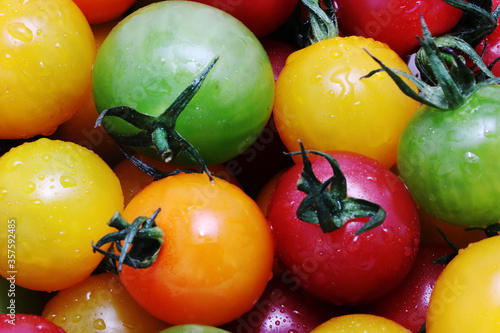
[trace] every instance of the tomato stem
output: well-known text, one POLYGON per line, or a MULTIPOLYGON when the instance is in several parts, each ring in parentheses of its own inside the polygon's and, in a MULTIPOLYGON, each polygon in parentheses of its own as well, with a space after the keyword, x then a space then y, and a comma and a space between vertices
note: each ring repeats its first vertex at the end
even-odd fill
POLYGON ((297 212, 297 216, 301 221, 319 225, 324 233, 331 232, 341 228, 347 221, 362 217, 370 217, 370 220, 357 230, 355 234, 358 235, 374 228, 382 224, 386 216, 385 210, 379 205, 366 200, 347 196, 347 184, 346 179, 338 163, 331 155, 317 151, 311 150, 305 150, 303 144, 299 141, 301 151, 288 153, 290 155, 294 155, 301 154, 304 166, 301 176, 297 183, 297 189, 307 194, 299 205, 297 212), (316 154, 328 160, 334 172, 333 176, 323 182, 318 179, 314 173, 311 162, 306 153, 316 154))
POLYGON ((327 7, 325 11, 320 5, 318 0, 301 0, 307 9, 309 16, 310 30, 308 39, 311 45, 322 40, 333 38, 339 36, 339 31, 336 14, 332 1, 323 1, 327 7))
POLYGON ((157 209, 150 218, 143 216, 136 218, 130 225, 117 211, 107 224, 115 228, 119 231, 105 235, 95 244, 92 242, 93 251, 101 253, 111 260, 115 272, 121 272, 123 264, 136 268, 145 268, 149 267, 155 262, 163 242, 164 232, 156 225, 155 220, 161 209, 157 209), (109 251, 101 249, 102 246, 109 243, 113 244, 109 251))
POLYGON ((209 177, 211 181, 213 180, 207 166, 196 148, 181 136, 175 128, 178 117, 199 90, 208 74, 219 58, 218 57, 213 59, 210 63, 197 78, 192 81, 188 86, 162 114, 155 116, 144 114, 128 106, 122 106, 114 107, 103 110, 96 121, 96 127, 102 124, 107 133, 118 143, 132 147, 149 147, 154 148, 163 161, 170 162, 182 152, 193 162, 199 165, 209 177), (125 121, 136 128, 139 132, 129 135, 120 134, 114 133, 105 120, 110 117, 116 117, 125 121))

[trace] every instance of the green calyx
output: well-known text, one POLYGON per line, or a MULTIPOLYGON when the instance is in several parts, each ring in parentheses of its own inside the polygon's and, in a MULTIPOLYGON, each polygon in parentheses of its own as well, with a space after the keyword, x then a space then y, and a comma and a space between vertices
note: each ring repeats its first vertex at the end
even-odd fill
POLYGON ((92 241, 93 252, 98 252, 104 255, 110 260, 109 265, 111 271, 117 274, 121 272, 123 264, 136 268, 146 268, 152 265, 156 260, 161 247, 163 243, 164 232, 155 223, 155 219, 161 209, 155 211, 151 217, 145 217, 143 216, 136 218, 130 225, 117 211, 107 224, 119 231, 104 235, 95 245, 92 241), (111 242, 111 248, 107 251, 101 249, 102 246, 111 242))
POLYGON ((308 223, 319 225, 324 233, 331 232, 341 228, 347 221, 362 217, 370 217, 369 221, 356 231, 357 235, 372 229, 382 224, 386 216, 385 210, 379 205, 363 199, 347 197, 347 183, 338 163, 331 155, 313 150, 304 150, 304 145, 300 142, 301 151, 288 154, 295 155, 301 154, 304 166, 301 176, 297 184, 297 189, 307 194, 299 206, 296 214, 299 219, 308 223), (314 173, 311 162, 307 156, 307 153, 315 154, 327 159, 333 170, 333 176, 323 182, 318 179, 314 173))
POLYGON ((423 33, 423 38, 418 37, 423 54, 417 54, 417 65, 420 61, 419 70, 431 83, 427 83, 413 75, 399 70, 389 68, 379 60, 367 51, 374 60, 380 65, 381 69, 373 71, 363 78, 368 78, 381 71, 386 71, 403 93, 417 101, 432 107, 443 110, 453 110, 463 105, 470 96, 480 88, 487 85, 500 83, 500 78, 495 77, 470 45, 458 37, 446 36, 440 39, 441 46, 437 44, 427 27, 422 17, 421 18, 423 33), (483 75, 478 75, 467 67, 462 57, 458 56, 454 49, 459 49, 466 53, 475 63, 483 75), (417 86, 420 93, 416 92, 404 81, 402 77, 406 78, 417 86))
POLYGON ((324 2, 326 9, 323 9, 320 5, 318 0, 301 0, 307 9, 309 17, 310 30, 308 34, 309 43, 313 44, 319 41, 332 38, 339 36, 339 30, 336 16, 336 12, 332 0, 325 0, 324 2))
POLYGON ((498 7, 493 10, 492 0, 470 0, 466 1, 462 0, 442 0, 447 3, 463 11, 464 13, 461 20, 450 35, 459 38, 463 40, 473 47, 477 46, 484 38, 495 30, 498 24, 498 19, 500 12, 500 8, 498 7))
POLYGON ((99 116, 96 122, 96 127, 102 124, 107 133, 119 144, 134 147, 150 147, 155 148, 161 158, 166 162, 170 162, 183 151, 189 159, 198 165, 210 176, 210 172, 196 148, 182 137, 175 128, 177 119, 181 113, 199 90, 208 74, 219 58, 215 58, 196 79, 193 80, 188 86, 162 114, 155 116, 142 113, 128 106, 121 106, 105 109, 99 116), (116 117, 125 121, 140 130, 135 134, 129 135, 115 133, 102 120, 111 117, 116 117))

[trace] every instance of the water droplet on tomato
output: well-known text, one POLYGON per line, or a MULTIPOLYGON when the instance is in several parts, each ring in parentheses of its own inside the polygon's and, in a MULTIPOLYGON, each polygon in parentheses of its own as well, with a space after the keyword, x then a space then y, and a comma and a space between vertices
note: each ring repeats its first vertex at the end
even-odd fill
POLYGON ((24 186, 23 191, 27 194, 34 192, 36 188, 36 184, 32 182, 27 182, 24 186))
POLYGON ((322 75, 320 74, 315 74, 317 75, 313 75, 310 79, 310 82, 311 84, 315 84, 319 83, 322 79, 322 75))
POLYGON ((45 175, 44 174, 40 174, 36 176, 38 177, 37 178, 42 181, 45 179, 45 175))
POLYGON ((412 252, 412 248, 406 246, 405 248, 404 246, 403 253, 405 256, 409 256, 411 255, 413 251, 412 252))
POLYGON ((392 227, 387 227, 382 229, 383 231, 382 238, 383 236, 384 241, 389 242, 393 240, 395 236, 395 235, 394 231, 392 227))
POLYGON ((347 245, 346 249, 348 253, 352 253, 357 252, 360 248, 360 242, 356 241, 358 240, 358 236, 355 236, 351 242, 347 245))
POLYGON ((8 192, 6 188, 2 187, 0 187, 0 200, 2 200, 7 196, 8 192))
POLYGON ((82 318, 82 316, 80 315, 74 315, 71 320, 74 324, 75 323, 79 322, 82 318))
POLYGON ((48 162, 52 159, 52 155, 48 154, 44 154, 43 156, 42 154, 42 160, 46 162, 48 162))
POLYGON ((25 43, 28 43, 32 41, 33 37, 33 32, 22 22, 15 22, 8 24, 7 29, 7 30, 10 34, 12 37, 25 43))
POLYGON ((335 50, 330 53, 331 58, 336 59, 338 59, 342 57, 343 56, 343 52, 339 50, 335 50))
POLYGON ((103 319, 99 318, 95 320, 94 320, 93 324, 93 328, 99 330, 104 330, 106 329, 106 325, 103 319))
POLYGON ((65 188, 73 187, 77 185, 77 183, 75 179, 68 176, 64 176, 64 175, 60 177, 59 181, 61 185, 65 188))

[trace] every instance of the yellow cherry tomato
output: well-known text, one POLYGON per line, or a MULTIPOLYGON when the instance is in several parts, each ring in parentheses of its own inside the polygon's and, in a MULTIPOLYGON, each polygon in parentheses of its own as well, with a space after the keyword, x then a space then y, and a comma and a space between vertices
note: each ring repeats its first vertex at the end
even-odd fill
POLYGON ((140 307, 128 293, 117 276, 111 273, 100 273, 89 277, 79 284, 61 291, 48 301, 44 308, 42 316, 69 332, 98 332, 141 333, 156 333, 170 325, 150 315, 144 308, 140 307))
POLYGON ((500 237, 496 236, 472 243, 466 248, 459 251, 458 255, 447 265, 437 280, 430 299, 426 321, 427 333, 440 333, 447 332, 460 333, 471 332, 492 333, 499 332, 500 326, 500 237))
POLYGON ((385 44, 368 38, 350 36, 323 40, 291 54, 277 80, 274 117, 279 134, 289 151, 300 151, 299 140, 303 142, 305 148, 322 151, 345 150, 356 152, 375 159, 390 168, 396 161, 396 150, 401 131, 412 114, 416 111, 420 104, 402 93, 386 72, 378 73, 369 78, 360 79, 371 71, 380 68, 379 64, 369 56, 366 50, 390 67, 410 73, 408 66, 398 55, 385 44))
POLYGON ((96 52, 95 42, 91 28, 81 10, 70 0, 41 0, 35 1, 1 0, 0 6, 0 139, 13 139, 28 138, 41 134, 48 135, 55 131, 58 125, 69 119, 84 102, 91 87, 91 71, 96 52))
POLYGON ((0 158, 0 245, 0 274, 7 278, 14 277, 15 283, 25 288, 46 291, 61 290, 76 284, 87 278, 102 260, 102 255, 93 252, 91 242, 114 230, 106 224, 115 212, 123 210, 123 195, 119 180, 108 165, 92 151, 73 143, 43 138, 36 141, 26 143, 12 149, 0 158))
POLYGON ((411 333, 410 331, 392 320, 379 316, 367 314, 350 314, 336 317, 335 317, 322 324, 310 332, 313 333, 391 333, 411 333))

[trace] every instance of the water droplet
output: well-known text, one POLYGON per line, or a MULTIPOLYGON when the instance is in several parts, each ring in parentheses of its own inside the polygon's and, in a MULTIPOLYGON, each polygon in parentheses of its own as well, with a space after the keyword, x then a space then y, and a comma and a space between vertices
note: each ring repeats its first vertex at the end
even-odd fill
POLYGON ((393 240, 395 236, 395 235, 394 231, 392 227, 387 227, 382 229, 383 231, 382 238, 383 236, 384 241, 389 242, 393 240))
POLYGON ((7 196, 8 192, 6 188, 2 187, 0 187, 0 200, 2 200, 7 196))
POLYGON ((28 194, 34 192, 36 188, 36 184, 32 182, 28 182, 24 185, 24 189, 23 189, 26 194, 28 194))
POLYGON ((45 175, 43 174, 39 174, 37 177, 38 179, 42 181, 43 180, 45 179, 45 175))
POLYGON ((23 165, 23 162, 21 160, 13 159, 7 163, 6 167, 6 171, 8 172, 12 172, 18 168, 19 167, 23 165))
POLYGON ((412 252, 412 248, 411 248, 407 246, 405 248, 404 246, 403 253, 405 256, 409 256, 411 255, 413 251, 412 252))
POLYGON ((339 50, 335 50, 331 52, 330 55, 333 59, 338 59, 342 57, 343 56, 343 52, 339 50))
POLYGON ((80 315, 74 315, 71 320, 74 324, 75 323, 79 322, 82 318, 82 316, 80 315))
POLYGON ((93 328, 98 330, 102 330, 106 329, 106 325, 103 319, 97 318, 99 319, 94 320, 93 324, 93 328))
POLYGON ((65 188, 73 187, 77 185, 77 183, 75 179, 68 176, 61 176, 59 180, 61 185, 65 188))
POLYGON ((358 251, 360 247, 360 242, 356 241, 358 240, 358 236, 355 236, 352 241, 348 244, 346 248, 347 252, 352 253, 353 253, 358 251))
POLYGON ((42 160, 46 162, 49 162, 51 160, 52 156, 52 155, 49 154, 45 154, 42 156, 42 160))
POLYGON ((311 84, 315 84, 319 83, 322 79, 322 75, 320 74, 316 74, 311 77, 310 82, 311 84))
POLYGON ((467 152, 464 157, 465 157, 465 162, 463 166, 463 171, 465 176, 470 180, 477 180, 482 174, 484 170, 484 165, 482 161, 478 156, 471 152, 467 152))
POLYGON ((15 22, 8 24, 7 29, 7 30, 13 38, 17 39, 25 43, 28 43, 32 41, 33 37, 33 32, 22 22, 15 22))

